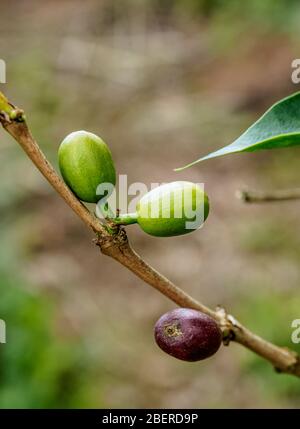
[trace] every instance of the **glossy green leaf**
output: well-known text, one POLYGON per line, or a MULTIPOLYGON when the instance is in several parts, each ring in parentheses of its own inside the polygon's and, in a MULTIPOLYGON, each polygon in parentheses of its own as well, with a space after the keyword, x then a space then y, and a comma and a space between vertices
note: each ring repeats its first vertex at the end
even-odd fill
POLYGON ((249 128, 236 140, 232 143, 193 162, 183 167, 175 169, 178 171, 189 167, 197 163, 208 159, 226 155, 239 152, 251 152, 263 149, 273 149, 300 145, 300 91, 290 96, 281 100, 275 104, 256 122, 249 128))

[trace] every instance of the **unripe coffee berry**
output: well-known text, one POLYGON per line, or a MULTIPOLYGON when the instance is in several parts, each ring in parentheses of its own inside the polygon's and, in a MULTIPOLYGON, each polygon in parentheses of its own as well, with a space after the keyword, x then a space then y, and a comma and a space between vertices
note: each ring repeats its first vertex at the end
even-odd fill
POLYGON ((64 180, 78 198, 85 202, 96 203, 104 196, 97 193, 97 189, 100 184, 109 183, 114 186, 116 182, 116 173, 111 153, 107 145, 101 138, 94 134, 86 131, 77 131, 70 134, 64 139, 59 148, 58 154, 60 170, 64 180))
POLYGON ((179 308, 168 312, 161 317, 157 322, 155 326, 155 339, 159 347, 168 354, 178 359, 191 362, 205 359, 211 356, 217 352, 222 342, 222 333, 218 325, 215 320, 203 313, 192 309, 183 308, 179 308))
POLYGON ((125 214, 119 216, 119 218, 115 219, 116 223, 127 224, 138 223, 142 230, 151 235, 159 237, 168 237, 186 234, 197 230, 207 218, 209 211, 209 201, 207 196, 201 187, 196 184, 185 181, 177 181, 158 186, 143 196, 137 205, 135 213, 125 214))

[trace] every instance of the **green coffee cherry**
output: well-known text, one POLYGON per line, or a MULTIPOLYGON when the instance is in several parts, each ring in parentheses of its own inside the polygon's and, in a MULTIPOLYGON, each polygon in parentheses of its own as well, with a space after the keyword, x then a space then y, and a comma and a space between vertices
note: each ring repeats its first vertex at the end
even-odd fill
POLYGON ((104 141, 99 137, 92 133, 85 131, 77 131, 70 134, 64 139, 59 148, 58 154, 60 170, 64 180, 78 198, 86 202, 97 203, 103 195, 97 195, 97 187, 103 183, 110 183, 114 186, 116 182, 116 173, 110 150, 104 141))
POLYGON ((142 230, 151 235, 159 237, 168 237, 186 234, 199 228, 207 218, 209 211, 209 201, 207 196, 203 190, 197 185, 190 182, 181 181, 174 182, 157 187, 142 197, 137 206, 136 213, 121 215, 116 219, 116 223, 125 224, 138 223, 142 230))

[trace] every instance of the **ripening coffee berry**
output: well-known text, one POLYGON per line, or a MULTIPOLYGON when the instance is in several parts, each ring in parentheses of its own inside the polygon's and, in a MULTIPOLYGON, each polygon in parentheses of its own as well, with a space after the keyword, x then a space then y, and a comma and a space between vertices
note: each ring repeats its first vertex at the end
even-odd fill
POLYGON ((211 356, 217 352, 222 342, 222 333, 218 325, 215 320, 203 313, 192 309, 178 308, 163 315, 157 322, 155 326, 155 339, 159 347, 168 354, 178 359, 191 362, 205 359, 211 356))
POLYGON ((151 235, 159 237, 166 237, 182 235, 192 232, 200 227, 207 218, 209 211, 209 201, 207 196, 201 187, 196 184, 185 181, 177 181, 157 187, 143 196, 137 205, 135 213, 121 215, 115 222, 125 224, 138 223, 142 230, 151 235))
POLYGON ((114 186, 116 182, 116 174, 114 164, 110 150, 104 141, 99 137, 92 133, 85 131, 77 131, 70 134, 64 139, 59 148, 58 154, 60 170, 64 180, 78 198, 85 202, 96 203, 104 196, 100 194, 97 196, 97 188, 100 184, 109 183, 114 186))

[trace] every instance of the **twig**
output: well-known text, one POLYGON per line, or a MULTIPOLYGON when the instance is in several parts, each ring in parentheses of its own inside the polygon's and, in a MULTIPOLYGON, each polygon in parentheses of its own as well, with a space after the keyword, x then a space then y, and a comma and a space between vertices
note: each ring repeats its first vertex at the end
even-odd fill
POLYGON ((296 188, 294 189, 278 190, 266 192, 267 191, 244 190, 236 192, 237 197, 247 203, 262 203, 267 202, 286 201, 291 200, 300 199, 300 188, 296 188))
POLYGON ((178 305, 184 307, 193 308, 203 312, 214 318, 219 324, 223 332, 223 341, 226 346, 232 341, 239 343, 267 360, 280 372, 290 373, 300 378, 300 356, 291 350, 277 346, 259 337, 243 326, 222 308, 217 308, 215 312, 190 296, 149 265, 134 251, 129 243, 125 230, 119 226, 111 224, 109 229, 99 222, 74 195, 59 177, 42 152, 28 129, 23 112, 9 103, 0 92, 0 121, 7 132, 13 136, 36 166, 58 193, 74 211, 82 221, 97 234, 96 243, 104 254, 113 258, 178 305))

